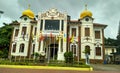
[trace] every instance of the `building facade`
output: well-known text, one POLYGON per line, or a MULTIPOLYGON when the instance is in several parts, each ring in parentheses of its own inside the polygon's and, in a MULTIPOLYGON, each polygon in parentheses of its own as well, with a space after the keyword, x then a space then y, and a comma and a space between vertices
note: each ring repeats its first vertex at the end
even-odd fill
POLYGON ((73 52, 74 59, 78 61, 81 59, 85 59, 85 54, 83 53, 87 48, 89 51, 89 58, 92 60, 98 60, 103 61, 104 57, 104 30, 107 25, 95 23, 93 23, 94 19, 92 16, 92 13, 86 9, 80 14, 80 18, 77 20, 71 20, 70 16, 66 13, 59 12, 57 9, 53 8, 52 8, 47 11, 42 13, 37 13, 39 14, 35 17, 34 13, 29 9, 23 11, 21 18, 20 16, 20 21, 15 23, 11 23, 11 24, 14 28, 13 33, 11 40, 11 44, 9 54, 9 56, 14 56, 18 57, 20 56, 25 57, 32 58, 32 54, 33 54, 36 52, 42 55, 45 55, 46 60, 47 59, 51 59, 56 60, 54 59, 60 60, 64 60, 64 53, 69 51, 73 52))

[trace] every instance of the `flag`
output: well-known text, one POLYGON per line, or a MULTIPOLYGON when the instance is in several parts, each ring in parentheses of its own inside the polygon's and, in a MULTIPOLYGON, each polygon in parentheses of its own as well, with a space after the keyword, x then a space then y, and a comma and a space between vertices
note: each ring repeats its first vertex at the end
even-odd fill
POLYGON ((71 38, 69 35, 68 40, 69 43, 71 39, 71 38))
POLYGON ((80 36, 78 36, 78 42, 80 42, 80 36))
POLYGON ((51 31, 50 34, 51 39, 53 36, 51 31))
POLYGON ((43 41, 44 39, 44 37, 41 32, 40 37, 40 41, 43 41))
POLYGON ((66 41, 66 34, 64 34, 64 39, 63 37, 65 43, 66 41))
POLYGON ((32 42, 34 42, 34 37, 33 32, 31 36, 32 42))
POLYGON ((47 40, 47 34, 45 34, 44 39, 45 40, 47 40))
POLYGON ((74 41, 74 35, 73 35, 70 41, 72 44, 74 41))
POLYGON ((22 36, 22 37, 25 42, 25 35, 23 31, 22 36))
POLYGON ((55 37, 58 42, 59 38, 56 34, 56 37, 55 37))
POLYGON ((51 31, 50 36, 51 40, 53 40, 53 35, 51 31))

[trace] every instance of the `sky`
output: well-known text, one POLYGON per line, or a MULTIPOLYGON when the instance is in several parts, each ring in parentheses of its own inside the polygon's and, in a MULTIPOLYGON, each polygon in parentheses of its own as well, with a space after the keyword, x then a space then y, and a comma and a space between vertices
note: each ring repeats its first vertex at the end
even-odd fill
POLYGON ((19 22, 19 17, 21 16, 23 11, 27 9, 28 9, 28 4, 32 5, 30 6, 31 10, 35 13, 36 16, 39 12, 43 12, 48 11, 48 9, 52 8, 56 8, 59 10, 57 11, 63 12, 67 12, 68 15, 70 15, 72 20, 78 20, 80 18, 80 14, 85 8, 85 4, 87 4, 87 6, 88 10, 92 12, 94 20, 94 23, 99 23, 108 25, 106 29, 105 30, 105 37, 108 38, 108 37, 116 39, 116 37, 118 33, 118 29, 120 18, 120 0, 0 0, 0 10, 3 11, 4 11, 4 13, 0 15, 0 27, 4 26, 3 25, 2 23, 4 22, 6 23, 10 23, 15 20, 18 20, 19 22))

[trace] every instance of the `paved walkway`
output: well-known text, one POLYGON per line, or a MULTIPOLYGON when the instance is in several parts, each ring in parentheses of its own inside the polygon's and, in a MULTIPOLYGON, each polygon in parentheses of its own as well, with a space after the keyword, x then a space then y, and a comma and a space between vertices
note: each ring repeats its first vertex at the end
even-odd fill
POLYGON ((120 73, 119 71, 78 71, 64 70, 45 70, 41 69, 43 70, 39 69, 21 69, 7 68, 0 68, 0 73, 120 73))
POLYGON ((0 73, 120 73, 120 65, 109 65, 105 64, 107 65, 99 64, 93 64, 91 65, 94 69, 94 71, 80 71, 76 70, 78 71, 72 70, 58 70, 44 69, 28 69, 26 68, 27 69, 19 68, 9 68, 1 67, 0 69, 0 73))
POLYGON ((92 66, 94 71, 119 71, 119 73, 120 73, 120 65, 116 65, 106 64, 91 64, 91 66, 92 66))

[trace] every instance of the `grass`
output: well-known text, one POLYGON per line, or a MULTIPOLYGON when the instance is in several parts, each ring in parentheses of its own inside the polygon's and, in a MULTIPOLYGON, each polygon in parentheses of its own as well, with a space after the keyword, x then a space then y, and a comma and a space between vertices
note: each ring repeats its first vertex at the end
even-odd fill
POLYGON ((22 61, 16 60, 16 62, 14 61, 10 62, 10 60, 0 60, 0 64, 3 65, 20 65, 33 66, 48 66, 61 67, 71 67, 84 68, 90 68, 90 66, 89 65, 85 65, 83 62, 79 62, 78 64, 78 62, 70 63, 65 63, 64 61, 60 61, 54 60, 55 61, 51 60, 50 63, 45 63, 47 62, 43 63, 38 62, 40 61, 29 60, 31 61, 27 60, 22 61))
POLYGON ((10 62, 10 60, 0 60, 0 67, 7 68, 20 68, 35 69, 48 69, 52 70, 50 69, 55 70, 72 70, 87 71, 93 71, 93 68, 89 66, 84 64, 85 63, 80 63, 76 62, 72 64, 68 63, 65 63, 64 61, 60 61, 54 60, 56 61, 50 61, 49 65, 48 63, 39 63, 39 61, 36 62, 31 60, 32 61, 25 60, 27 61, 20 61, 19 63, 19 60, 16 60, 16 62, 10 62))
POLYGON ((56 61, 49 61, 51 62, 47 65, 50 66, 54 66, 58 67, 56 66, 63 67, 71 67, 84 68, 90 68, 90 66, 89 65, 85 65, 83 62, 79 62, 78 64, 78 62, 70 63, 65 63, 64 61, 60 61, 54 60, 56 61))

